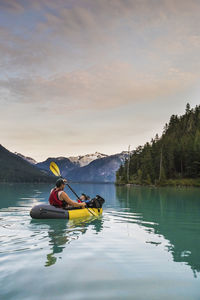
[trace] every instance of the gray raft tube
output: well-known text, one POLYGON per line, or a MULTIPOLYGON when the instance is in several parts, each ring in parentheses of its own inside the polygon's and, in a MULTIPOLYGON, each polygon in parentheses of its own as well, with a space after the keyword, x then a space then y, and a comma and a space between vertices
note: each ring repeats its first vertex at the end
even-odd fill
POLYGON ((79 207, 64 209, 55 207, 51 205, 45 204, 41 204, 33 207, 30 212, 30 216, 34 219, 69 219, 69 214, 68 210, 76 209, 80 209, 79 207))

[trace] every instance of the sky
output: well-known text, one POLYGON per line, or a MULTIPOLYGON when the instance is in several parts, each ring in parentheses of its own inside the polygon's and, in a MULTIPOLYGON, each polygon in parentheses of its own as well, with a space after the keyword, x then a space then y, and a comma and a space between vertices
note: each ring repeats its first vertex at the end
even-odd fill
POLYGON ((152 139, 156 133, 161 134, 164 126, 172 114, 183 114, 187 101, 193 106, 200 104, 200 87, 199 83, 200 67, 200 0, 44 0, 0 0, 0 107, 1 111, 0 122, 0 144, 12 151, 16 151, 40 161, 53 156, 67 156, 98 152, 109 154, 117 153, 128 149, 128 144, 133 149, 152 139))

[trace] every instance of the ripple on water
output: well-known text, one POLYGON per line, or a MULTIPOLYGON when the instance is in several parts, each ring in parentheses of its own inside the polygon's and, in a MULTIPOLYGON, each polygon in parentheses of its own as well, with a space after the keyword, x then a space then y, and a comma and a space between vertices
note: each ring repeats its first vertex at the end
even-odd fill
MULTIPOLYGON (((130 201, 130 207, 126 207, 127 203, 126 199, 113 197, 109 207, 105 208, 102 218, 97 219, 93 218, 69 221, 63 220, 31 220, 29 213, 31 206, 44 201, 46 194, 32 188, 33 197, 27 197, 28 193, 24 193, 15 203, 11 201, 8 208, 0 209, 0 227, 1 231, 0 242, 0 278, 2 285, 0 293, 3 299, 16 299, 27 300, 31 294, 31 300, 45 299, 47 295, 49 299, 57 299, 55 295, 59 295, 59 300, 70 299, 99 299, 99 295, 104 299, 133 299, 133 295, 137 299, 169 299, 169 295, 175 296, 181 295, 180 299, 200 299, 196 297, 188 297, 189 291, 199 291, 199 281, 193 281, 193 270, 199 270, 199 216, 194 217, 195 213, 190 214, 191 201, 186 203, 177 209, 174 198, 170 203, 170 211, 168 207, 168 199, 149 199, 147 194, 141 199, 130 201), (143 291, 147 291, 145 295, 148 298, 141 298, 143 291), (183 292, 185 286, 189 287, 183 292), (182 209, 182 214, 178 211, 182 209)), ((197 212, 199 206, 195 203, 193 211, 197 212)), ((178 299, 176 296, 171 299, 178 299)))
POLYGON ((109 211, 105 213, 110 216, 110 218, 116 222, 123 223, 134 223, 140 225, 150 225, 155 226, 153 225, 158 225, 157 223, 148 221, 144 221, 143 218, 142 214, 130 212, 122 211, 115 211, 111 210, 113 211, 109 211))

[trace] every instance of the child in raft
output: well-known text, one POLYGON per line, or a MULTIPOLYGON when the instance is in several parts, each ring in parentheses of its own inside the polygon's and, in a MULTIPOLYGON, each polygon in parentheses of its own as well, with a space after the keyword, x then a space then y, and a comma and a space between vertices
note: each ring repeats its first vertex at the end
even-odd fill
POLYGON ((83 193, 82 193, 79 199, 78 198, 78 203, 85 202, 86 204, 89 200, 90 202, 90 197, 83 193))

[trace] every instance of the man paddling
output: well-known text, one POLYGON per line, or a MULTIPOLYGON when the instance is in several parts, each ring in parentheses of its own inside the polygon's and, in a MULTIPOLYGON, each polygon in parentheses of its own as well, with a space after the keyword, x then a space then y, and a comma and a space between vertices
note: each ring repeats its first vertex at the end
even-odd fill
POLYGON ((49 197, 49 201, 50 205, 61 208, 66 208, 64 207, 70 206, 83 208, 87 205, 86 204, 85 202, 81 203, 78 203, 70 199, 70 197, 64 191, 66 180, 59 178, 56 182, 56 187, 52 189, 49 197))

